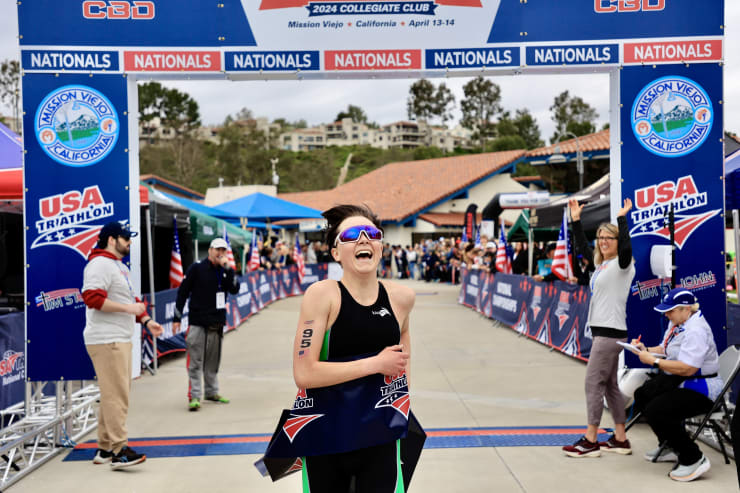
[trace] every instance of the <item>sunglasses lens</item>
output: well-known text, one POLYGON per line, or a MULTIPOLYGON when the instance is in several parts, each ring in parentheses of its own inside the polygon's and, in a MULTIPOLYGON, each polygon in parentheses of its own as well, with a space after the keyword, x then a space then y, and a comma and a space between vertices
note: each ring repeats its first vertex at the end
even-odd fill
POLYGON ((348 228, 340 233, 338 237, 340 242, 354 242, 358 240, 363 231, 370 240, 382 240, 382 231, 381 231, 373 226, 365 225, 363 226, 356 226, 348 228))

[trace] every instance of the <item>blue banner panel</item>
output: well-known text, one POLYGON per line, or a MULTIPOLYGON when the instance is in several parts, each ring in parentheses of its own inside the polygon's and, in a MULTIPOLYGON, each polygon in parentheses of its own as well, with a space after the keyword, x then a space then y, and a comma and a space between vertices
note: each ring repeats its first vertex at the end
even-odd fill
POLYGON ((25 377, 26 373, 24 340, 25 338, 24 313, 13 313, 6 315, 0 316, 0 410, 23 401, 25 396, 25 377))
POLYGON ((528 66, 575 65, 586 65, 619 64, 619 44, 599 44, 597 45, 578 45, 542 46, 526 47, 526 63, 528 66))
POLYGON ((515 67, 520 65, 520 51, 518 47, 510 47, 500 48, 440 49, 425 50, 425 68, 430 69, 444 69, 510 67, 515 67))
POLYGON ((488 39, 489 43, 564 41, 695 36, 724 36, 724 0, 717 0, 709 2, 697 2, 693 0, 576 0, 562 1, 532 0, 528 2, 517 0, 502 0, 488 39))
POLYGON ((590 353, 591 339, 586 339, 584 332, 588 315, 589 295, 587 287, 555 280, 554 285, 556 292, 552 299, 552 305, 549 312, 550 344, 560 351, 571 356, 582 358, 587 358, 590 353))
POLYGON ((27 73, 23 78, 24 142, 26 152, 24 169, 27 272, 28 376, 31 380, 90 379, 94 372, 83 342, 82 333, 85 323, 85 306, 81 298, 82 276, 88 254, 95 244, 101 226, 112 220, 128 220, 129 207, 128 130, 126 79, 120 75, 37 74, 27 73))
POLYGON ((109 71, 114 72, 119 71, 119 55, 117 51, 45 50, 23 50, 21 56, 22 68, 27 71, 41 70, 48 71, 78 70, 83 71, 109 71))
POLYGON ((304 277, 301 284, 301 288, 302 292, 305 292, 309 285, 321 280, 324 280, 328 278, 328 263, 320 263, 318 264, 305 264, 305 270, 304 277))
POLYGON ((528 330, 519 330, 520 327, 528 327, 528 319, 526 311, 527 302, 529 298, 529 292, 534 281, 527 277, 519 275, 514 275, 497 273, 495 275, 492 290, 490 317, 518 330, 527 334, 528 330))
POLYGON ((167 0, 146 1, 142 0, 91 0, 72 2, 52 2, 41 0, 26 0, 18 3, 20 45, 110 46, 255 46, 255 40, 240 0, 222 0, 218 2, 167 0))
POLYGON ((225 51, 225 71, 244 72, 277 71, 316 71, 320 70, 320 51, 264 51, 260 52, 246 51, 225 51))
MULTIPOLYGON (((682 64, 624 68, 621 72, 622 197, 612 200, 632 199, 633 208, 628 215, 636 272, 627 306, 627 321, 630 338, 643 334, 642 340, 648 345, 659 344, 668 320, 652 309, 670 287, 670 279, 660 279, 651 272, 650 257, 653 247, 661 245, 670 247, 668 215, 671 204, 675 214, 675 229, 676 285, 692 290, 700 303, 702 312, 714 332, 718 350, 722 351, 726 346, 725 322, 724 215, 722 120, 722 66, 713 64, 696 64, 688 66, 682 64)), ((637 360, 631 353, 626 355, 628 364, 639 365, 637 360)))

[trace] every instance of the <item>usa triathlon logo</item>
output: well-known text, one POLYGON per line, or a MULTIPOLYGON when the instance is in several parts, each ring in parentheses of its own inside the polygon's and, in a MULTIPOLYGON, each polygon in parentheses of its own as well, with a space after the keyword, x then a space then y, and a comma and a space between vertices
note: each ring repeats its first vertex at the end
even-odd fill
POLYGON ((383 407, 391 407, 403 415, 407 420, 409 414, 410 406, 410 402, 408 390, 407 378, 404 370, 400 375, 391 377, 387 376, 384 377, 384 386, 380 387, 380 392, 382 399, 377 402, 375 406, 376 410, 383 407))
POLYGON ((711 130, 714 116, 712 104, 705 90, 696 82, 680 76, 669 76, 654 80, 643 88, 633 104, 631 115, 631 123, 635 136, 642 146, 650 152, 659 156, 672 158, 689 154, 698 148, 707 138, 711 130))
POLYGON ((37 140, 48 156, 58 163, 68 166, 81 167, 92 165, 106 157, 116 144, 119 134, 119 120, 115 109, 108 99, 100 92, 87 86, 68 85, 57 89, 47 95, 37 110, 34 122, 37 140))
POLYGON ((5 386, 17 381, 23 380, 25 377, 25 362, 24 353, 11 350, 7 350, 2 356, 2 360, 0 360, 0 376, 2 379, 2 385, 5 386))

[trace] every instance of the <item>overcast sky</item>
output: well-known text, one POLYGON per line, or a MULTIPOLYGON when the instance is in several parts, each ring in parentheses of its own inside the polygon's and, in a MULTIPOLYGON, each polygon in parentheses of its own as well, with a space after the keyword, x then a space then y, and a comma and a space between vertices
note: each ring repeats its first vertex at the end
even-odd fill
MULTIPOLYGON (((228 81, 164 82, 167 86, 176 87, 192 96, 199 104, 202 123, 207 124, 220 124, 228 114, 234 114, 242 107, 249 108, 255 116, 264 116, 270 119, 284 118, 290 121, 304 119, 311 125, 333 121, 338 112, 353 104, 363 108, 371 121, 383 124, 406 119, 406 104, 409 88, 415 79, 404 80, 342 81, 256 81, 232 82, 228 81)), ((565 90, 581 97, 598 111, 598 129, 609 120, 609 84, 607 75, 534 76, 502 76, 493 80, 501 87, 502 101, 505 109, 513 111, 520 108, 528 108, 537 120, 543 140, 548 140, 554 128, 549 109, 555 96, 565 90)), ((740 77, 740 1, 725 1, 726 15, 724 111, 725 129, 740 134, 740 77)), ((16 0, 0 0, 0 61, 11 58, 18 58, 16 0)), ((460 118, 459 103, 463 96, 462 87, 469 79, 463 78, 452 78, 445 81, 456 97, 455 122, 460 118)), ((8 108, 1 108, 3 113, 8 114, 8 108)))

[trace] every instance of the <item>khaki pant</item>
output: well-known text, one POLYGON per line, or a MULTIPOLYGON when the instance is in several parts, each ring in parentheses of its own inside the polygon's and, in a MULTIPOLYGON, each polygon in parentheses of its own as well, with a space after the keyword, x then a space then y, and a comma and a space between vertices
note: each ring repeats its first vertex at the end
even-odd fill
POLYGON ((587 406, 587 424, 599 426, 603 412, 605 396, 615 424, 624 424, 626 420, 624 397, 619 388, 617 378, 619 354, 623 349, 615 341, 626 342, 626 338, 617 339, 609 337, 594 336, 590 354, 586 369, 585 389, 587 406))
POLYGON ((95 368, 100 392, 100 404, 97 429, 98 437, 98 447, 103 450, 111 450, 117 454, 127 443, 127 434, 126 421, 128 412, 132 365, 132 343, 115 342, 106 344, 85 345, 95 368))

